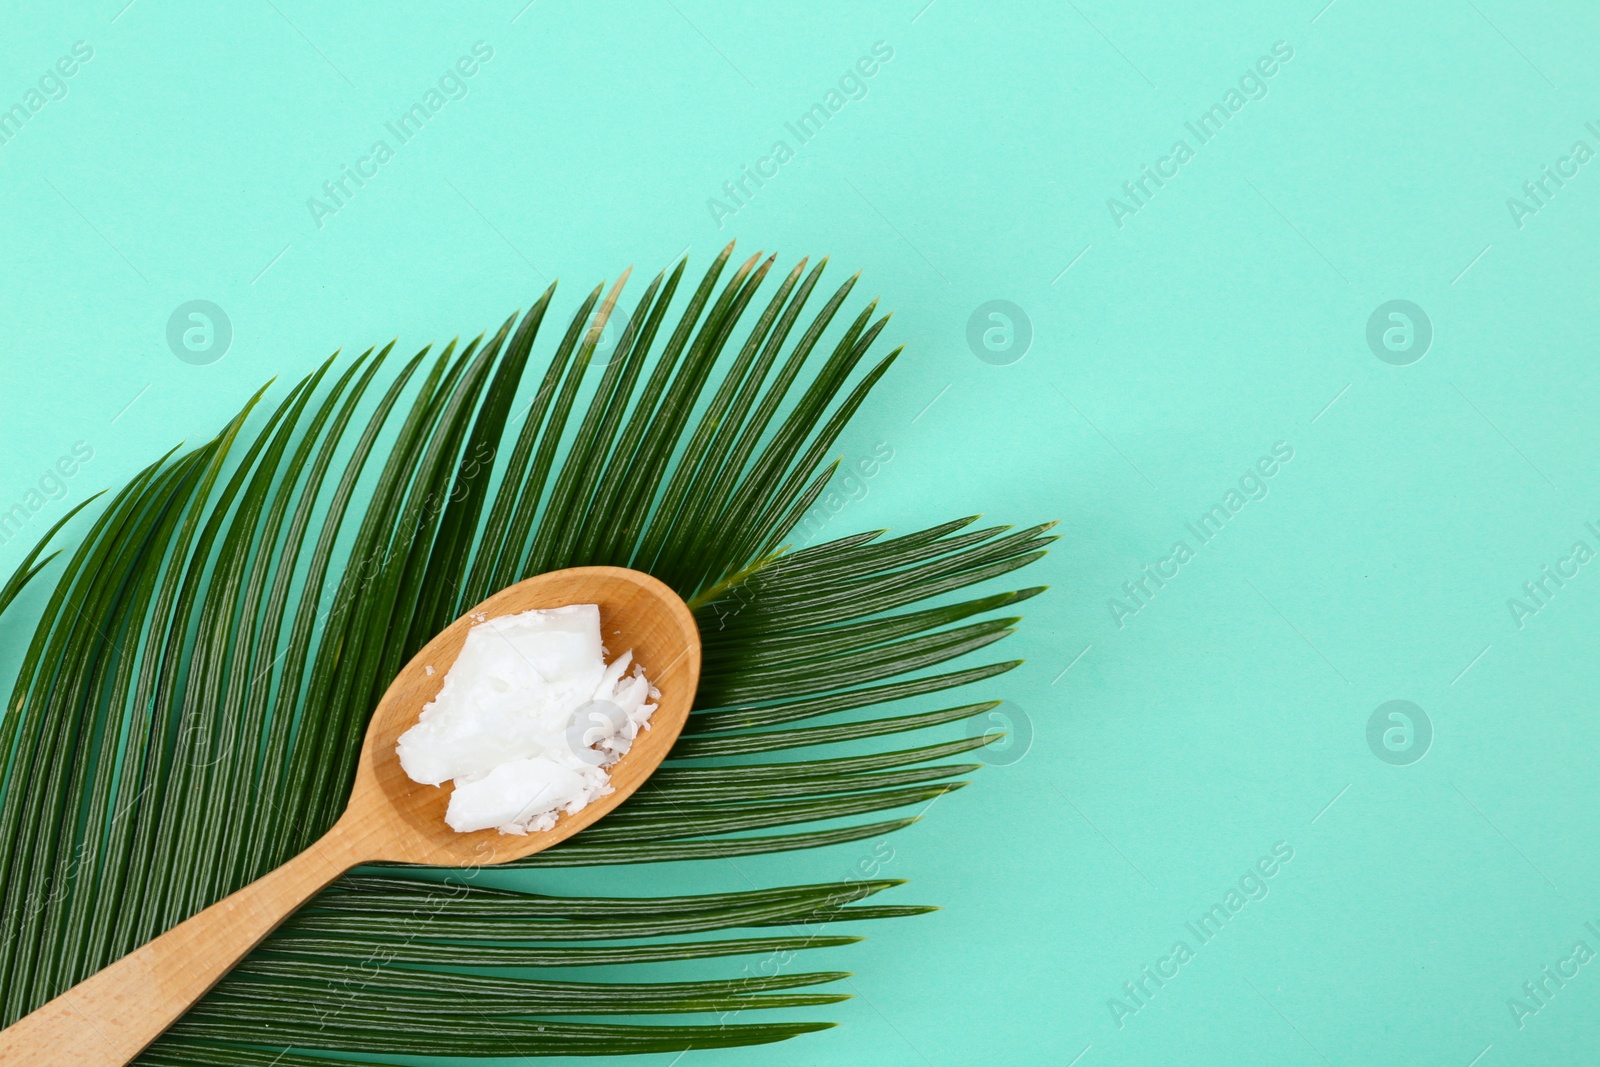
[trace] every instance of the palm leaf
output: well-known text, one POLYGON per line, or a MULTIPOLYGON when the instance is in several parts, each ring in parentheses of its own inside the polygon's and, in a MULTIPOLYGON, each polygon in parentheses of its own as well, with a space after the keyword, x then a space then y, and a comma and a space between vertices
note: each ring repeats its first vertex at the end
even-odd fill
MULTIPOLYGON (((396 360, 391 348, 324 364, 262 414, 260 392, 210 442, 159 458, 112 497, 61 559, 43 551, 77 511, 57 524, 0 591, 0 611, 47 568, 59 568, 0 727, 0 1025, 23 1014, 308 846, 342 811, 368 716, 395 672, 438 628, 494 590, 546 569, 588 564, 633 565, 662 577, 692 604, 705 640, 705 669, 694 715, 666 766, 627 804, 582 835, 516 866, 569 867, 724 858, 840 844, 899 830, 978 765, 949 761, 986 743, 980 736, 896 747, 894 735, 953 724, 995 706, 967 695, 932 710, 898 711, 895 703, 976 685, 1018 663, 951 664, 1007 636, 1018 619, 997 614, 1040 590, 948 597, 1037 560, 1051 540, 1046 527, 974 529, 967 518, 888 540, 880 530, 790 551, 784 538, 828 484, 834 440, 900 350, 862 367, 887 321, 870 304, 840 330, 832 327, 856 280, 847 280, 801 325, 825 265, 798 264, 763 302, 756 299, 774 260, 753 257, 729 272, 730 244, 671 318, 685 263, 652 279, 603 372, 590 361, 625 279, 584 299, 536 382, 523 381, 555 288, 488 338, 396 360), (789 749, 837 748, 797 759, 789 749)), ((660 898, 570 897, 488 889, 467 872, 370 868, 340 880, 289 921, 140 1058, 149 1065, 327 1064, 332 1057, 622 1054, 747 1045, 791 1038, 828 1023, 640 1021, 641 1017, 820 1007, 840 999, 835 972, 668 982, 630 982, 622 965, 785 954, 857 940, 822 932, 826 923, 917 914, 922 906, 862 903, 899 883, 870 880, 660 898)))

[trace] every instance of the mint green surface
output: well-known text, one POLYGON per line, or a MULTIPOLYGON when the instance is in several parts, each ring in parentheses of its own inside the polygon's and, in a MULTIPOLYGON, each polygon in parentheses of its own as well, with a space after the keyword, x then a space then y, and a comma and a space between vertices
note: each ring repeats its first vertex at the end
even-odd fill
MULTIPOLYGON (((844 1025, 785 1045, 683 1056, 681 1064, 1538 1064, 1592 1061, 1600 1033, 1600 881, 1596 633, 1600 610, 1600 382, 1594 374, 1600 191, 1600 16, 1590 5, 1502 0, 1118 5, 906 0, 894 4, 520 1, 397 10, 276 0, 237 5, 108 0, 91 5, 9 5, 0 39, 0 112, 19 103, 79 40, 94 53, 1 144, 0 510, 42 489, 28 532, 0 546, 7 571, 55 516, 185 439, 208 437, 267 378, 296 379, 338 346, 356 352, 396 334, 410 347, 495 326, 560 274, 560 309, 631 262, 652 275, 687 247, 695 271, 724 243, 821 256, 898 312, 884 339, 909 349, 839 443, 845 459, 893 452, 817 533, 920 526, 968 513, 1019 524, 1061 517, 1063 540, 1019 584, 1051 583, 1002 652, 1029 662, 996 683, 1021 745, 888 841, 709 865, 521 875, 517 885, 708 891, 847 877, 862 862, 912 883, 879 899, 944 907, 919 919, 860 925, 864 945, 806 954, 798 966, 855 970, 848 1004, 797 1014, 844 1025), (192 366, 168 348, 168 315, 195 298, 224 308, 234 335, 220 362, 192 366), (997 366, 968 348, 968 317, 997 298, 1022 308, 1033 338, 1021 361, 997 366), (1407 766, 1377 758, 1367 720, 1389 700, 1412 701, 1431 721, 1431 748, 1407 766), (1424 308, 1434 336, 1420 362, 1368 348, 1368 316, 1392 299, 1424 308), (386 129, 479 42, 493 53, 404 145, 386 129), (1276 447, 1287 452, 1207 543, 1188 529, 1276 447), (788 129, 876 47, 883 55, 806 143, 788 129), (348 165, 377 173, 320 220, 306 203, 348 165), (1206 944, 1188 928, 1242 880, 1255 893, 1206 944), (773 175, 738 204, 721 190, 747 166, 773 175), (46 473, 81 441, 94 455, 60 483, 46 473), (1204 144, 1187 126, 1216 103, 1229 118, 1204 144), (1148 564, 1170 575, 1135 601, 1122 591, 1148 564), (1128 197, 1146 165, 1177 174, 1128 197), (393 158, 362 164, 382 138, 393 158)), ((6 677, 14 670, 36 598, 0 622, 6 677)))

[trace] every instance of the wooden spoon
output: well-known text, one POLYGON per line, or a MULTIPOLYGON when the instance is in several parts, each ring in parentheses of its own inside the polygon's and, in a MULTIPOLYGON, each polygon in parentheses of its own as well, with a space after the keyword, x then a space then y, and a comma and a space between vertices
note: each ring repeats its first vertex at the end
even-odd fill
POLYGON ((488 866, 522 858, 553 846, 596 822, 630 796, 663 761, 688 717, 699 677, 702 645, 689 607, 666 585, 644 573, 617 567, 582 567, 543 574, 498 592, 431 640, 396 677, 371 718, 347 811, 327 834, 289 862, 196 915, 32 1012, 0 1034, 0 1065, 72 1064, 76 1067, 123 1067, 160 1035, 252 949, 308 899, 351 868, 371 861, 458 867, 488 866), (661 695, 649 726, 609 772, 613 790, 573 815, 562 815, 552 829, 516 837, 491 830, 456 834, 444 821, 450 790, 414 783, 402 772, 395 743, 437 693, 473 626, 486 619, 535 609, 590 603, 599 605, 603 640, 614 655, 631 648, 661 695))

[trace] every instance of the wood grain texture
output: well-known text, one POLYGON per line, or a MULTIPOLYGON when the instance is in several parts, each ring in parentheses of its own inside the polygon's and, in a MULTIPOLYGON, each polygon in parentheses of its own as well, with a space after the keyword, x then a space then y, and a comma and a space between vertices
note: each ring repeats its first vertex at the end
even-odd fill
POLYGON ((666 756, 686 722, 700 674, 701 647, 692 612, 668 586, 641 572, 612 567, 584 567, 542 574, 495 594, 430 641, 399 674, 384 695, 369 724, 348 809, 330 832, 300 855, 45 1004, 0 1034, 0 1066, 71 1064, 86 1067, 120 1067, 133 1059, 298 907, 347 870, 364 862, 385 861, 469 868, 499 864, 545 850, 599 820, 640 787, 666 756), (661 695, 649 726, 609 772, 614 790, 574 815, 562 815, 551 830, 518 836, 488 830, 458 835, 443 822, 450 788, 415 784, 404 773, 394 750, 398 738, 436 695, 473 626, 482 620, 529 610, 589 603, 600 606, 602 638, 612 658, 630 648, 661 695))

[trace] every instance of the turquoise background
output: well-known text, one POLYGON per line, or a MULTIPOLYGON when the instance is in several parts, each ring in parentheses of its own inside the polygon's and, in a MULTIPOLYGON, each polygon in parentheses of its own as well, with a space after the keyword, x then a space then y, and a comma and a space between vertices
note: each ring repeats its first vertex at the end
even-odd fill
MULTIPOLYGON (((1591 160, 1519 225, 1506 201, 1600 128, 1599 11, 1578 3, 1471 0, 1109 4, 903 0, 894 4, 520 1, 429 6, 105 2, 7 7, 0 43, 0 108, 16 103, 79 40, 94 54, 0 151, 1 509, 21 500, 79 440, 95 451, 31 530, 185 439, 208 437, 268 377, 297 378, 337 347, 358 351, 398 334, 411 347, 496 326, 560 273, 562 308, 629 263, 653 274, 687 247, 697 271, 722 244, 831 257, 897 312, 885 338, 909 351, 839 443, 848 460, 886 443, 894 455, 824 527, 827 536, 882 525, 902 530, 973 512, 1019 524, 1061 517, 1063 540, 1025 579, 1052 584, 1003 651, 1029 661, 998 684, 1018 744, 906 833, 824 851, 602 875, 622 893, 841 879, 864 860, 912 883, 879 899, 943 905, 936 915, 861 927, 869 942, 799 962, 856 971, 848 1004, 799 1014, 844 1025, 772 1048, 686 1055, 683 1064, 1541 1064, 1590 1056, 1600 1037, 1600 963, 1590 962, 1519 1026, 1507 1001, 1583 942, 1600 951, 1600 867, 1594 844, 1600 563, 1588 563, 1520 624, 1507 602, 1600 528, 1594 352, 1600 162, 1591 160), (306 204, 480 40, 494 57, 320 229, 306 204), (168 315, 193 298, 220 304, 234 329, 225 358, 201 367, 178 360, 165 339, 168 315), (1423 359, 1395 366, 1368 348, 1368 316, 1394 298, 1421 306, 1434 333, 1423 359), (1414 701, 1432 725, 1425 757, 1402 767, 1377 758, 1367 721, 1388 700, 1414 701), (996 298, 1019 306, 1033 333, 1023 358, 997 366, 968 347, 968 318, 996 298), (1186 529, 1280 441, 1294 454, 1205 546, 1186 529), (1280 841, 1294 854, 1205 946, 1186 929, 1280 841), (807 144, 785 130, 879 42, 894 53, 807 144), (1281 41, 1293 53, 1207 144, 1185 129, 1281 41), (1182 137, 1195 155, 1119 227, 1107 203, 1182 137), (1119 627, 1109 602, 1181 539, 1195 556, 1119 627), (1109 1002, 1182 938, 1195 956, 1119 1026, 1109 1002), (783 138, 794 155, 733 215, 718 220, 708 201, 783 138)), ((522 884, 595 886, 593 871, 524 877, 522 884)), ((11 667, 28 622, 21 611, 0 625, 11 667)), ((8 570, 31 536, 0 547, 8 570)))

